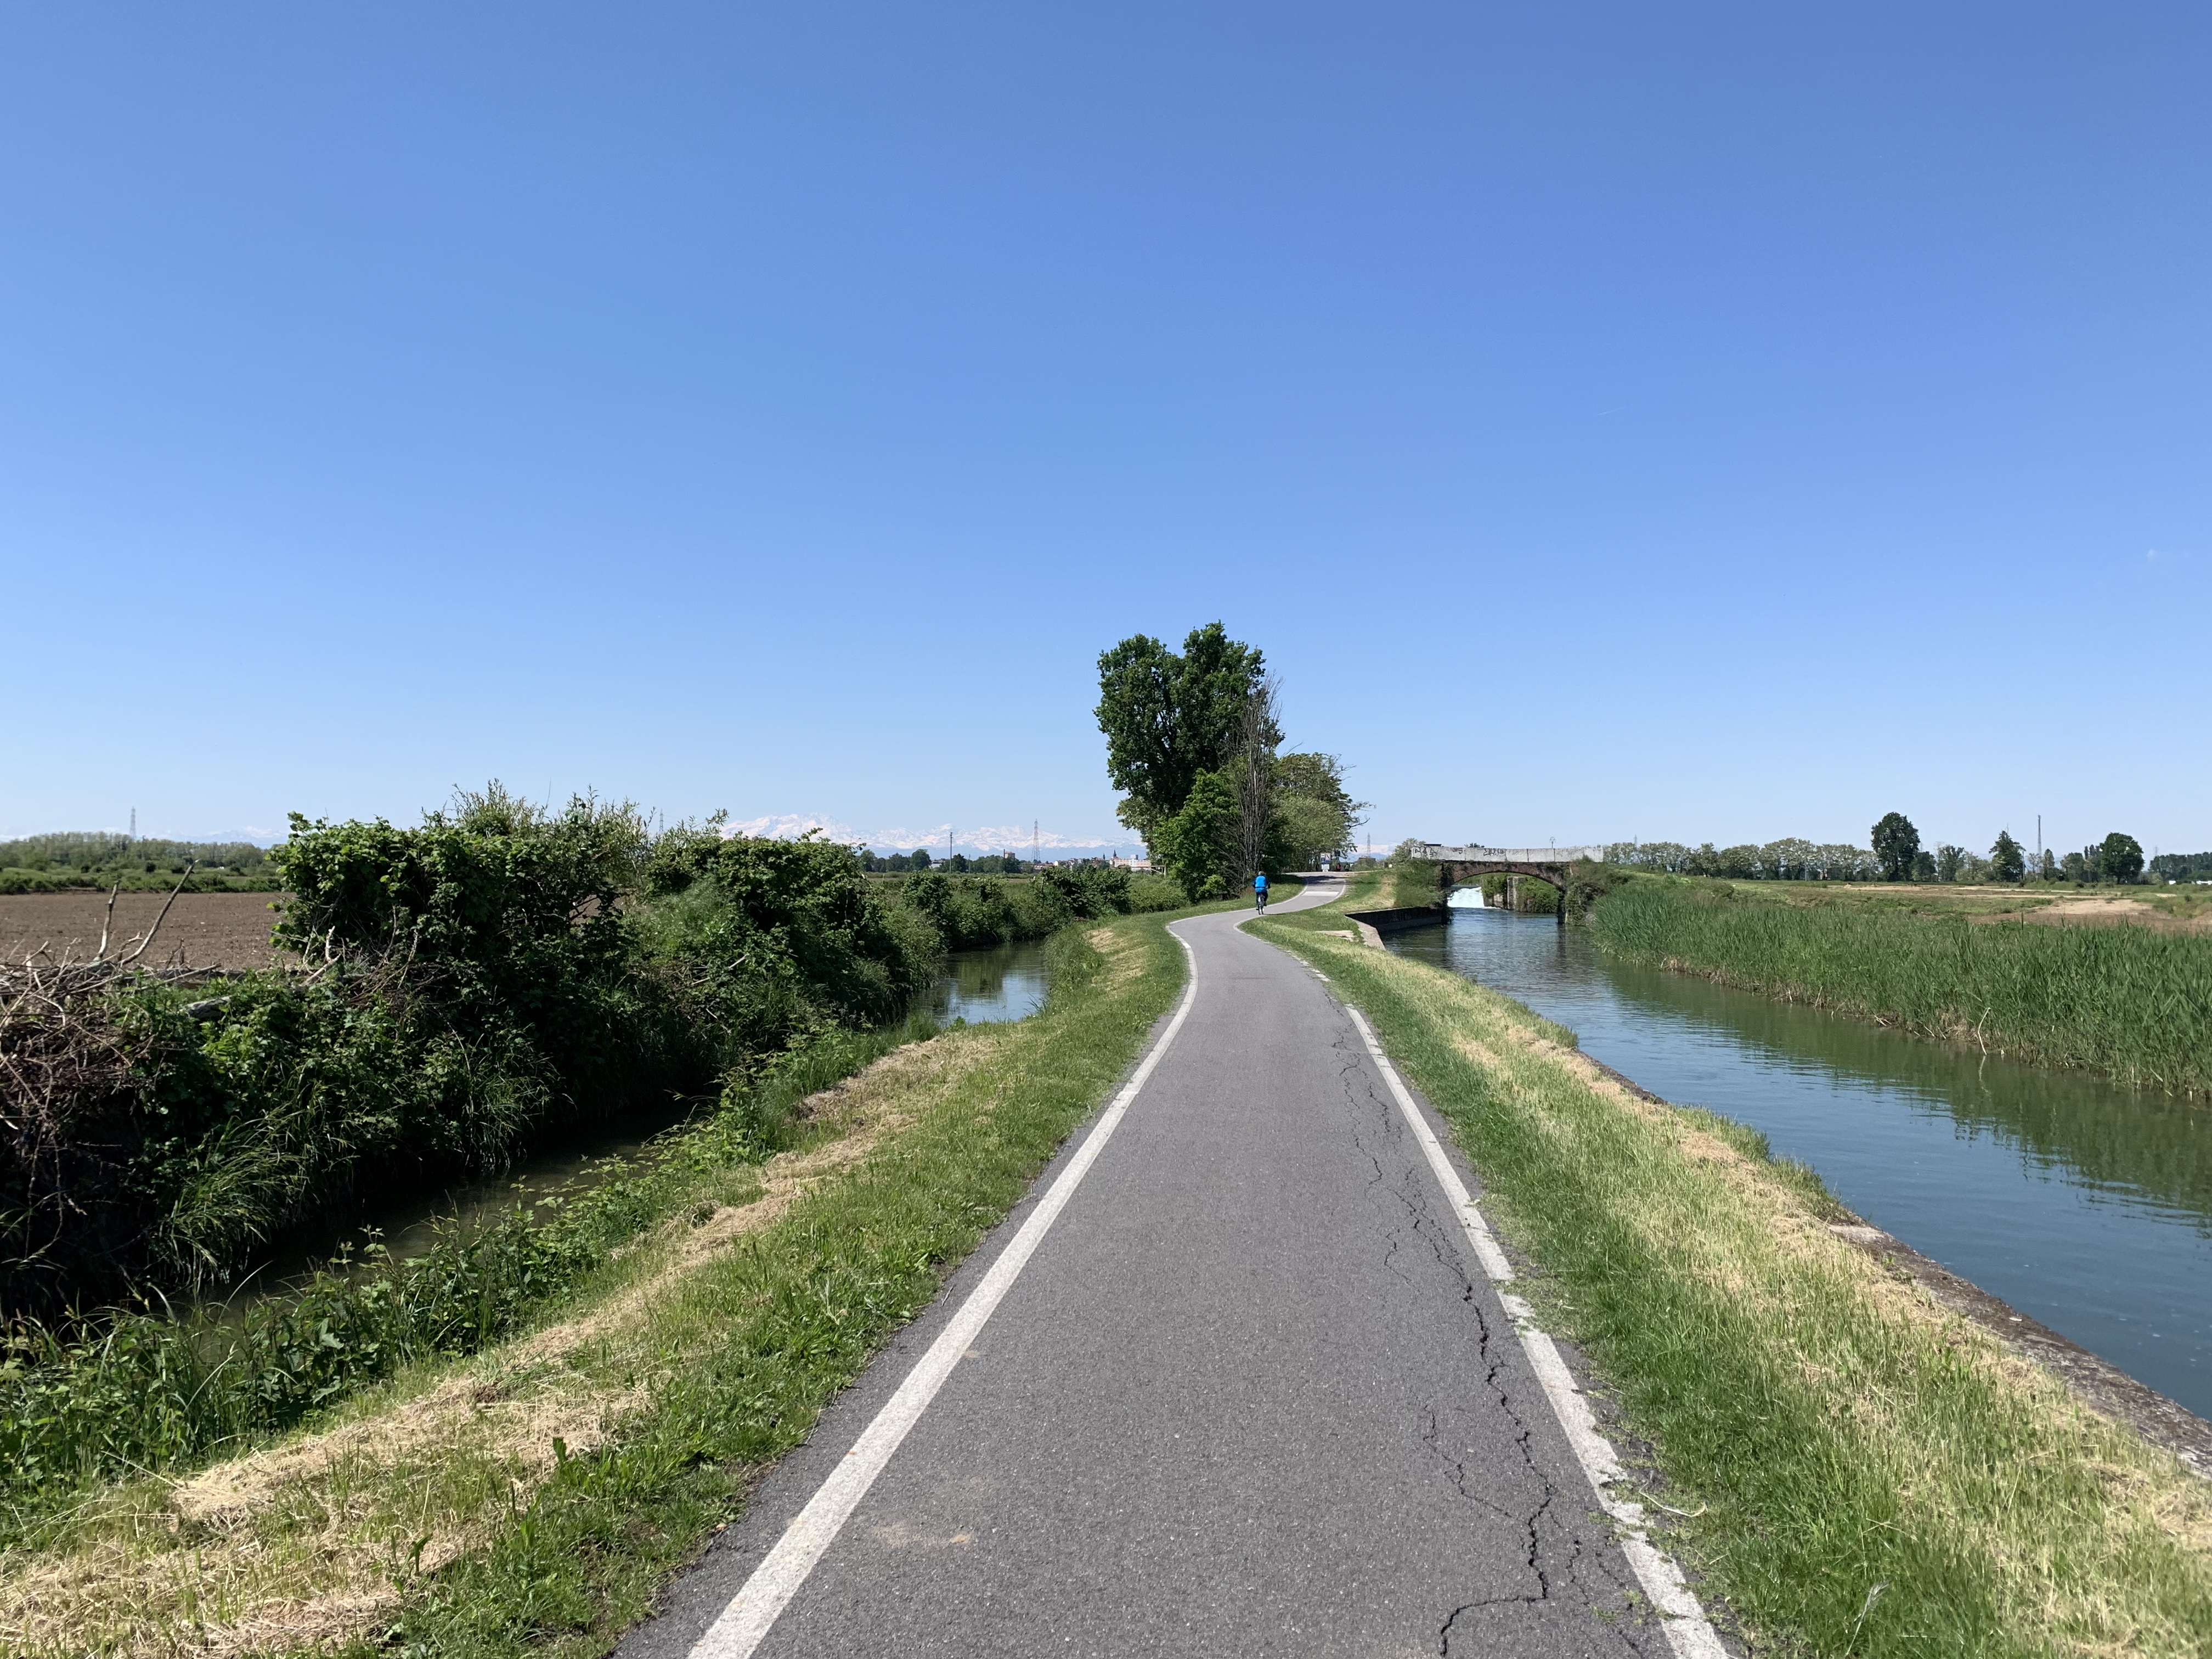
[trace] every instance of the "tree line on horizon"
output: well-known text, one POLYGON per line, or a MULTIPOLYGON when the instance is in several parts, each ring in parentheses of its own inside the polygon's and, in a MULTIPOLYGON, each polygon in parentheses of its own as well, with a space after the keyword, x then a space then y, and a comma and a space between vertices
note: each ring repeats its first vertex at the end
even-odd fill
MULTIPOLYGON (((2030 878, 2086 884, 2142 883, 2146 878, 2146 860, 2136 839, 2118 831, 2074 853, 2045 849, 2038 860, 2005 830, 2000 831, 1986 856, 1947 842, 1925 849, 1915 825, 1901 812, 1891 811, 1870 828, 1871 849, 1844 844, 1818 844, 1797 838, 1717 848, 1711 842, 1694 848, 1670 842, 1612 843, 1607 849, 1607 862, 1656 872, 1742 880, 1883 881, 1932 884, 2018 883, 2030 878)), ((2212 876, 2212 854, 2162 855, 2148 863, 2149 879, 2181 880, 2212 876)))
POLYGON ((267 849, 248 842, 203 842, 132 836, 103 830, 48 832, 0 842, 0 894, 66 891, 74 889, 163 890, 184 878, 195 890, 274 886, 274 868, 267 849))
POLYGON ((936 870, 958 874, 1021 874, 1032 866, 1012 854, 980 855, 973 858, 957 852, 948 857, 934 857, 927 848, 917 848, 908 854, 878 854, 864 847, 854 849, 865 872, 872 873, 891 873, 936 870))

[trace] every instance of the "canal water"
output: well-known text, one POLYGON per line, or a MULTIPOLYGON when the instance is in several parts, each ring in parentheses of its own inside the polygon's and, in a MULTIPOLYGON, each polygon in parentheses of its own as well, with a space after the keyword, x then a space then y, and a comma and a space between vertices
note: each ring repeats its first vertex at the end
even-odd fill
MULTIPOLYGON (((240 1308, 281 1288, 330 1256, 343 1239, 379 1237, 393 1259, 406 1260, 426 1252, 441 1237, 496 1221, 520 1203, 532 1203, 561 1189, 582 1190, 620 1172, 645 1151, 653 1136, 684 1121, 685 1112, 675 1109, 635 1118, 619 1129, 526 1159, 498 1177, 454 1187, 433 1197, 411 1199, 339 1231, 295 1237, 270 1265, 219 1299, 240 1308)), ((1041 1008, 1048 988, 1045 941, 1033 940, 950 953, 923 1006, 940 1028, 963 1020, 969 1024, 1022 1019, 1041 1008)))
POLYGON ((1578 1034, 1582 1048, 1668 1101, 1705 1107, 1765 1133, 1776 1153, 1810 1165, 1844 1203, 1876 1225, 2194 1411, 2212 1418, 2212 1110, 2075 1074, 2041 1070, 1686 976, 1607 960, 1581 929, 1492 908, 1451 908, 1445 922, 1387 938, 1392 951, 1442 966, 1505 994, 1578 1034))
POLYGON ((998 946, 951 953, 927 1004, 940 1026, 962 1019, 970 1024, 1017 1020, 1028 1017, 1042 1005, 1048 988, 1045 940, 1023 940, 998 946))

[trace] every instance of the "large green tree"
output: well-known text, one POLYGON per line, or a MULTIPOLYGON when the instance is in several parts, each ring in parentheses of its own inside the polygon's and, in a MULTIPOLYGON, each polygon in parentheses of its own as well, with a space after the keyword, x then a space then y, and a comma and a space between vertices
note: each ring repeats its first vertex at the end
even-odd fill
POLYGON ((1218 622, 1192 630, 1179 653, 1150 635, 1131 635, 1099 658, 1101 694, 1096 717, 1107 739, 1109 779, 1126 796, 1117 811, 1122 822, 1152 842, 1156 830, 1182 808, 1200 774, 1223 769, 1241 746, 1248 704, 1264 678, 1261 651, 1229 638, 1218 622))
POLYGON ((2105 838, 2099 849, 2100 868, 2106 879, 2120 883, 2133 883, 2141 876, 2144 865, 2144 855, 2138 842, 2133 836, 2114 831, 2105 838))
POLYGON ((1348 852, 1353 843, 1355 829, 1368 804, 1352 799, 1343 783, 1344 767, 1337 757, 1311 751, 1281 755, 1273 763, 1274 810, 1293 868, 1310 868, 1322 857, 1348 852))
POLYGON ((1151 842, 1157 857, 1193 902, 1224 896, 1229 891, 1228 872, 1237 860, 1239 817, 1237 791, 1231 779, 1218 770, 1202 771, 1193 781, 1179 810, 1158 821, 1151 842))
POLYGON ((2025 872, 2026 855, 2019 842, 2006 830, 2001 830, 1990 852, 1990 874, 1996 881, 2010 883, 2021 881, 2025 872))
POLYGON ((1899 883, 1911 878, 1916 860, 1921 848, 1917 828, 1900 812, 1889 811, 1871 828, 1872 848, 1879 862, 1884 880, 1899 883))

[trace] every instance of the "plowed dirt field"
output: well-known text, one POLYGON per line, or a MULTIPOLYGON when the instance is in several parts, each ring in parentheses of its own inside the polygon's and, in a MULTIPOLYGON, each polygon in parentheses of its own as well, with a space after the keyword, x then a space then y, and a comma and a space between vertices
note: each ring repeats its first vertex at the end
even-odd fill
MULTIPOLYGON (((149 964, 170 962, 181 949, 187 966, 240 969, 266 966, 276 957, 270 939, 280 894, 251 893, 180 893, 143 959, 149 964)), ((0 960, 16 963, 46 945, 57 958, 66 953, 80 959, 91 956, 98 946, 108 902, 106 893, 88 891, 0 896, 0 960)), ((167 896, 159 893, 125 893, 115 898, 111 955, 154 922, 167 896)))

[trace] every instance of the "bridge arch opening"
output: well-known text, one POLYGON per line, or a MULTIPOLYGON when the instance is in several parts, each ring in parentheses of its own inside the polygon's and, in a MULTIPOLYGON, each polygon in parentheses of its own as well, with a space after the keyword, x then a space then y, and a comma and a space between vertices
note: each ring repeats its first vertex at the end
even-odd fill
POLYGON ((1519 884, 1525 880, 1540 884, 1551 890, 1553 902, 1535 914, 1555 914, 1563 923, 1565 918, 1565 898, 1573 863, 1603 861, 1603 847, 1511 848, 1418 843, 1408 849, 1413 855, 1437 864, 1441 884, 1447 892, 1474 880, 1503 875, 1515 879, 1508 890, 1513 895, 1512 908, 1521 909, 1522 895, 1532 890, 1519 884))
POLYGON ((1548 875, 1509 872, 1494 872, 1470 876, 1453 884, 1448 891, 1457 892, 1473 889, 1480 892, 1483 907, 1528 915, 1558 915, 1564 907, 1566 884, 1548 875))

